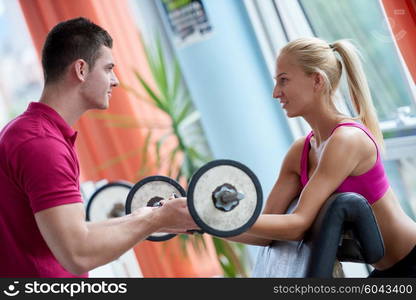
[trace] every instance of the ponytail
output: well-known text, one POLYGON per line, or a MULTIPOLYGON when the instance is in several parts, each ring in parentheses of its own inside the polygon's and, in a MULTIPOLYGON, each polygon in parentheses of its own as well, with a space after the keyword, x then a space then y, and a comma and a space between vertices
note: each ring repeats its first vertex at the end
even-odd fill
POLYGON ((368 84, 362 66, 358 51, 355 46, 346 40, 339 40, 330 45, 332 49, 340 55, 344 69, 345 69, 350 97, 354 108, 357 114, 356 119, 359 119, 372 133, 381 149, 384 149, 383 136, 379 124, 375 108, 373 104, 368 84))

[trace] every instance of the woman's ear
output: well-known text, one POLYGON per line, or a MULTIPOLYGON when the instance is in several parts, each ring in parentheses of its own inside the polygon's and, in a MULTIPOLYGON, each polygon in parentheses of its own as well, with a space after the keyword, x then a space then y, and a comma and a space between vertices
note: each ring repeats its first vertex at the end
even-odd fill
POLYGON ((323 90, 325 86, 325 81, 322 75, 323 74, 318 73, 314 73, 313 75, 314 85, 314 91, 319 92, 323 91, 323 90))
POLYGON ((77 59, 73 64, 75 76, 79 81, 84 82, 87 74, 88 74, 88 66, 87 62, 82 59, 77 59))

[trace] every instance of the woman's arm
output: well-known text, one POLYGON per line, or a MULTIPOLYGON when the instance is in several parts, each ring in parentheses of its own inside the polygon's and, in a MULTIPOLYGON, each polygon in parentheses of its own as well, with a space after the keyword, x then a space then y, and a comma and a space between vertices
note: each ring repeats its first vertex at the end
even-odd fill
POLYGON ((247 233, 248 234, 260 239, 281 240, 297 240, 302 239, 304 234, 312 224, 316 217, 321 207, 328 198, 351 173, 355 169, 362 158, 363 154, 361 139, 357 138, 356 131, 338 129, 331 137, 323 151, 321 158, 313 175, 301 193, 298 205, 292 214, 285 215, 268 213, 261 215, 257 221, 247 233))
MULTIPOLYGON (((268 198, 263 211, 263 214, 284 214, 286 211, 290 203, 300 194, 301 188, 299 175, 300 171, 300 163, 301 155, 305 138, 301 138, 293 144, 284 158, 279 176, 268 198)), ((265 246, 271 243, 273 239, 255 236, 249 232, 236 236, 228 238, 227 239, 232 241, 255 245, 265 246)))

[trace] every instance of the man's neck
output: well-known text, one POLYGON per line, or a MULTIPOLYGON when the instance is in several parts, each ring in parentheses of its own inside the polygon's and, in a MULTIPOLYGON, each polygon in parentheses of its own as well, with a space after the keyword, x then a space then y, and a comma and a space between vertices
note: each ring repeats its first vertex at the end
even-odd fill
POLYGON ((40 102, 49 106, 55 110, 70 126, 74 125, 85 111, 85 109, 82 109, 79 104, 79 98, 76 93, 72 90, 68 88, 66 89, 62 87, 55 85, 57 86, 49 86, 44 88, 43 92, 39 101, 40 102))

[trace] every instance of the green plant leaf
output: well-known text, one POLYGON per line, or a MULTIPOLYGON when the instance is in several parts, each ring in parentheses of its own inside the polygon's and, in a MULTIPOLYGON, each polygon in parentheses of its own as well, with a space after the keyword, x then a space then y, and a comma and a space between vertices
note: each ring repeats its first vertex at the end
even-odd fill
POLYGON ((174 164, 175 159, 177 154, 180 150, 180 148, 178 145, 169 155, 169 167, 170 165, 168 172, 168 177, 171 177, 172 175, 174 164))
POLYGON ((173 86, 170 96, 176 99, 179 94, 178 91, 181 84, 182 77, 180 68, 177 59, 174 59, 174 67, 173 82, 173 86))
POLYGON ((167 113, 169 113, 169 112, 165 104, 162 99, 157 96, 156 94, 150 87, 138 72, 135 72, 136 76, 147 93, 150 97, 155 103, 158 108, 167 113))
POLYGON ((165 99, 169 97, 168 88, 167 67, 165 63, 165 56, 162 49, 160 37, 158 36, 157 35, 156 42, 157 60, 155 63, 158 76, 158 80, 159 86, 164 92, 165 99))
POLYGON ((200 115, 198 111, 191 111, 193 112, 189 112, 181 122, 179 128, 179 129, 181 132, 185 130, 190 126, 196 122, 200 119, 200 115))
POLYGON ((149 130, 146 136, 142 150, 141 156, 142 158, 142 163, 143 165, 147 165, 148 159, 149 147, 152 134, 152 132, 153 131, 149 130))
POLYGON ((157 81, 159 81, 159 75, 157 72, 157 68, 156 63, 157 65, 157 60, 152 54, 152 53, 151 49, 147 46, 145 44, 144 49, 148 64, 154 80, 157 81))
POLYGON ((201 160, 203 159, 202 155, 200 155, 196 149, 192 147, 189 147, 188 150, 188 154, 191 158, 192 160, 196 159, 201 160))
POLYGON ((192 104, 189 100, 188 103, 187 101, 183 107, 182 111, 180 111, 180 112, 177 118, 176 117, 176 122, 178 125, 188 116, 190 111, 192 107, 192 104))
POLYGON ((158 164, 158 168, 160 168, 161 163, 161 159, 160 150, 164 143, 172 134, 172 132, 169 132, 165 134, 156 142, 156 155, 158 164))
MULTIPOLYGON (((143 95, 136 90, 132 87, 124 83, 120 83, 120 87, 123 88, 132 94, 138 99, 152 105, 155 105, 154 101, 152 100, 147 96, 143 95)), ((136 75, 137 77, 137 74, 136 75)))

